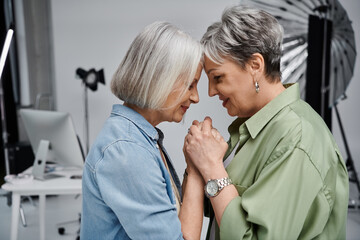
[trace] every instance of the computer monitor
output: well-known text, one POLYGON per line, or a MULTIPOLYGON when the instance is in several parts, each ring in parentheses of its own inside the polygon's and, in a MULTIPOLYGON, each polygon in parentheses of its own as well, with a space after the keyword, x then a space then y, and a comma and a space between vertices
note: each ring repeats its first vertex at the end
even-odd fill
POLYGON ((71 167, 82 168, 84 163, 84 158, 81 146, 79 142, 69 113, 60 112, 29 109, 23 109, 19 110, 22 120, 35 156, 33 168, 33 174, 36 179, 46 179, 54 177, 54 174, 49 174, 45 173, 46 162, 50 161, 62 167, 71 167))

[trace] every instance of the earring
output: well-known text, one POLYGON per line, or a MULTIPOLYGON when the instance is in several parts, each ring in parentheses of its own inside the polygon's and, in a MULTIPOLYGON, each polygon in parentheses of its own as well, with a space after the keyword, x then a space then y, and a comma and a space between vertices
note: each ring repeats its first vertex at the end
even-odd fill
POLYGON ((256 93, 259 93, 260 89, 259 85, 257 81, 255 81, 255 87, 256 93))

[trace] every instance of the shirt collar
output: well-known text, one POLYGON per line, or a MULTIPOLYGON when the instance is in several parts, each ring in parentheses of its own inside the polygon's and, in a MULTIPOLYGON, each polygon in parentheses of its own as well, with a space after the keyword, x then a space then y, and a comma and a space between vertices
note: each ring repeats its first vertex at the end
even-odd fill
POLYGON ((299 87, 297 83, 293 84, 284 85, 286 89, 266 105, 250 118, 245 123, 252 138, 255 138, 257 135, 265 126, 279 111, 293 102, 300 99, 300 94, 299 87))
POLYGON ((242 132, 240 128, 241 125, 249 118, 236 118, 238 119, 234 120, 228 128, 228 131, 230 135, 230 146, 234 147, 237 143, 239 140, 240 136, 240 132, 242 132))
POLYGON ((120 104, 114 104, 112 110, 112 114, 121 116, 127 119, 133 123, 152 139, 156 141, 158 141, 159 137, 159 134, 155 127, 154 127, 140 114, 134 110, 130 108, 120 104))
POLYGON ((279 111, 293 102, 300 99, 300 92, 298 83, 293 84, 285 84, 284 86, 286 89, 275 98, 266 105, 250 118, 238 118, 229 126, 228 130, 230 134, 231 138, 231 142, 234 142, 238 140, 240 135, 238 134, 242 134, 245 129, 249 132, 252 138, 255 138, 258 134, 265 126, 279 111))
POLYGON ((158 128, 155 127, 156 131, 157 130, 159 138, 158 139, 159 144, 162 146, 163 146, 163 142, 164 136, 163 132, 158 128))

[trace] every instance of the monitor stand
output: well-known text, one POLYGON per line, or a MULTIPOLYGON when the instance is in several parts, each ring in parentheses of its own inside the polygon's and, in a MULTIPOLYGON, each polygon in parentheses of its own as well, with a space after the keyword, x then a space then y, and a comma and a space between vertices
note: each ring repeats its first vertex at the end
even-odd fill
POLYGON ((33 173, 34 178, 41 180, 45 180, 54 178, 63 177, 63 176, 57 174, 49 173, 45 173, 46 161, 50 145, 50 142, 47 140, 41 140, 36 154, 33 166, 32 175, 33 173))

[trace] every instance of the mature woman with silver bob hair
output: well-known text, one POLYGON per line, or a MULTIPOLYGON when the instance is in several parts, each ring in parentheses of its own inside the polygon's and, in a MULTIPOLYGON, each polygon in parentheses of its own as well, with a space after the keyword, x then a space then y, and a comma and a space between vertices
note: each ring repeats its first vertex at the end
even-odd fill
POLYGON ((203 212, 203 207, 199 200, 204 195, 200 191, 202 179, 196 176, 189 178, 183 188, 187 190, 182 195, 180 183, 169 157, 162 143, 164 134, 155 126, 164 121, 173 122, 180 122, 190 105, 199 101, 197 85, 202 69, 202 46, 188 35, 171 24, 164 22, 155 22, 147 27, 136 37, 114 75, 111 84, 111 90, 118 98, 124 101, 123 105, 115 104, 110 115, 94 143, 87 157, 83 175, 83 205, 81 227, 81 239, 181 239, 186 238, 193 239, 200 238, 203 212))
POLYGON ((319 115, 306 103, 300 99, 298 84, 283 86, 281 82, 280 63, 283 30, 275 18, 266 12, 242 6, 235 6, 224 10, 221 21, 210 26, 201 41, 204 47, 204 69, 209 80, 209 96, 218 96, 229 115, 238 117, 229 127, 230 138, 227 144, 222 137, 212 135, 212 122, 208 117, 202 122, 194 121, 184 143, 184 151, 191 166, 187 171, 188 177, 198 174, 203 178, 208 202, 210 219, 208 239, 345 239, 348 197, 348 177, 346 167, 331 133, 319 115))

